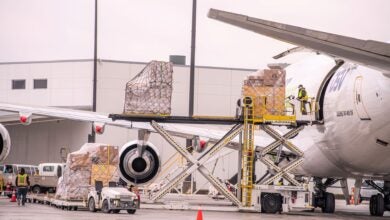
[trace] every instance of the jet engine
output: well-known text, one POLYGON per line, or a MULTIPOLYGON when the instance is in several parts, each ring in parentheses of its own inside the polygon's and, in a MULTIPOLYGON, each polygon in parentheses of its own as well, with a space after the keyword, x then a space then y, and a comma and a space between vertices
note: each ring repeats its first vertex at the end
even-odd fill
POLYGON ((143 142, 139 140, 135 140, 127 143, 121 148, 119 156, 119 169, 121 178, 125 181, 129 183, 138 184, 136 185, 144 184, 150 181, 156 177, 160 170, 160 166, 161 162, 157 148, 153 144, 149 142, 143 142))
POLYGON ((11 145, 11 140, 8 132, 6 128, 1 124, 0 125, 0 162, 4 161, 8 155, 10 151, 11 145))

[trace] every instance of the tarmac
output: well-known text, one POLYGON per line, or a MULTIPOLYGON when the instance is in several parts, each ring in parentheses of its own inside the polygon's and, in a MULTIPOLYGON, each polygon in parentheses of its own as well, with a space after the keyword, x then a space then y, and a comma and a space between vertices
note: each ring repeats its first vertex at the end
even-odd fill
MULTIPOLYGON (((9 198, 0 197, 0 220, 86 220, 127 220, 131 219, 144 220, 197 220, 197 211, 184 211, 160 209, 140 209, 134 214, 129 214, 123 210, 118 214, 105 214, 100 212, 92 213, 86 210, 71 211, 67 211, 46 205, 32 203, 28 203, 24 206, 18 206, 16 202, 11 203, 9 198)), ((307 212, 299 211, 280 214, 270 214, 252 213, 232 212, 210 211, 202 211, 203 216, 203 220, 222 220, 233 219, 248 220, 271 219, 352 219, 390 219, 390 212, 385 212, 385 217, 373 217, 369 215, 368 203, 364 203, 358 206, 347 206, 343 200, 337 200, 336 205, 336 212, 333 214, 324 214, 318 209, 314 212, 307 212)))

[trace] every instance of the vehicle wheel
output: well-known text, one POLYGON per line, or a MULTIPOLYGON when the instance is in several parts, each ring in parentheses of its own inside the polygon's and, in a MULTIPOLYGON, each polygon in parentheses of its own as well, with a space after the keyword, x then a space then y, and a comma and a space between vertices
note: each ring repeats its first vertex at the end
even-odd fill
POLYGON ((324 201, 322 209, 323 214, 324 213, 334 213, 335 209, 335 199, 334 194, 325 192, 324 195, 324 201))
POLYGON ((117 214, 121 211, 118 209, 116 210, 112 210, 113 213, 117 214))
POLYGON ((32 199, 32 202, 35 203, 38 201, 36 199, 32 199))
POLYGON ((93 197, 91 197, 88 202, 88 207, 89 211, 94 212, 96 212, 97 211, 95 206, 95 202, 93 197))
POLYGON ((12 194, 7 194, 7 197, 10 198, 12 197, 12 194))
POLYGON ((102 208, 101 209, 103 213, 110 213, 109 207, 108 200, 105 199, 102 204, 102 208))
POLYGON ((274 193, 263 193, 261 196, 261 211, 265 213, 276 213, 282 210, 282 199, 280 194, 274 193))
POLYGON ((134 214, 136 211, 136 209, 129 209, 126 211, 130 214, 134 214))
POLYGON ((384 200, 382 195, 380 194, 376 194, 378 195, 372 195, 370 199, 369 210, 370 208, 370 214, 373 216, 383 216, 384 212, 384 200))
POLYGON ((38 194, 41 193, 41 189, 42 190, 40 186, 38 185, 36 185, 32 187, 32 191, 34 194, 38 194))
POLYGON ((77 211, 78 209, 77 205, 76 207, 75 205, 73 208, 74 211, 77 211))

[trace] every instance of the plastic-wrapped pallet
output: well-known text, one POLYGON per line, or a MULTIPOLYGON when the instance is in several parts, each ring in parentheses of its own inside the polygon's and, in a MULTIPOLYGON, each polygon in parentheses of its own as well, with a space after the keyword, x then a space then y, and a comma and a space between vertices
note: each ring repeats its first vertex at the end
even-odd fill
POLYGON ((173 66, 171 62, 151 61, 145 68, 126 84, 126 89, 124 109, 124 114, 160 114, 169 115, 171 112, 172 81, 173 66))
POLYGON ((242 96, 251 96, 254 100, 255 109, 254 114, 255 116, 272 115, 285 115, 285 70, 277 69, 263 69, 265 70, 260 70, 246 77, 242 89, 242 96))
POLYGON ((118 147, 95 143, 87 143, 81 147, 78 151, 70 153, 67 158, 66 165, 63 176, 59 179, 55 196, 57 199, 72 200, 81 200, 86 198, 89 192, 94 186, 94 180, 101 180, 106 186, 109 181, 119 182, 119 177, 117 169, 119 161, 119 154, 118 147))

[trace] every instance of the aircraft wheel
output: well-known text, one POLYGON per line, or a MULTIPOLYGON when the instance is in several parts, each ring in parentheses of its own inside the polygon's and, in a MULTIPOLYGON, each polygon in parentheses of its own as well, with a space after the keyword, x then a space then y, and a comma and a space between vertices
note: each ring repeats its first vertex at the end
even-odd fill
POLYGON ((261 196, 261 211, 264 213, 276 213, 281 211, 282 209, 282 199, 280 194, 274 193, 263 193, 261 196))
POLYGON ((91 197, 88 202, 88 207, 89 211, 94 212, 96 212, 97 211, 95 206, 95 202, 93 197, 91 197))
POLYGON ((335 199, 334 194, 325 192, 324 195, 324 201, 322 209, 323 214, 324 213, 334 213, 335 211, 335 199))
POLYGON ((380 194, 376 194, 378 195, 372 195, 370 199, 369 210, 370 208, 370 214, 373 216, 383 216, 384 212, 384 199, 382 195, 380 194))
POLYGON ((105 199, 102 204, 102 208, 101 209, 103 213, 110 213, 108 201, 109 200, 105 199))

